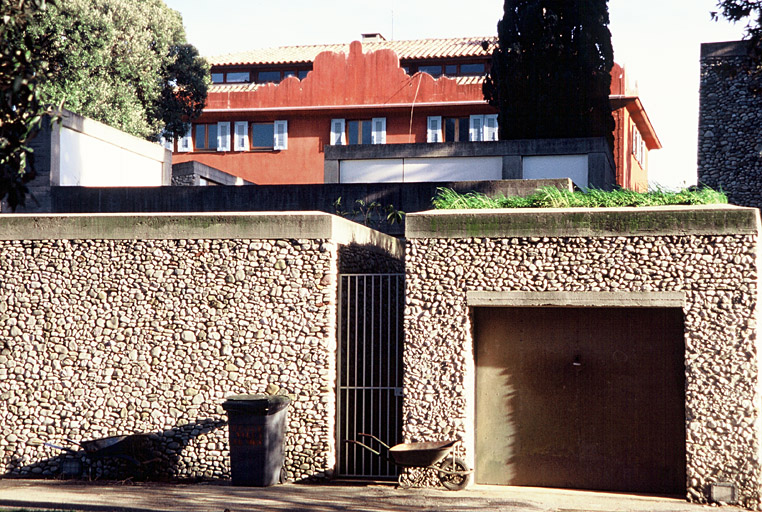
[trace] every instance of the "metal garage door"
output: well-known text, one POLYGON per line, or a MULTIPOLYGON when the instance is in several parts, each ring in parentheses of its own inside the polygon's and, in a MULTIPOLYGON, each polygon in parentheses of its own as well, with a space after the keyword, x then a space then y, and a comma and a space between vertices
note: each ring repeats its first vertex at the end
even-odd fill
POLYGON ((685 416, 683 315, 681 309, 659 308, 479 308, 475 310, 476 362, 477 366, 476 475, 477 483, 539 486, 675 494, 685 493, 685 416))

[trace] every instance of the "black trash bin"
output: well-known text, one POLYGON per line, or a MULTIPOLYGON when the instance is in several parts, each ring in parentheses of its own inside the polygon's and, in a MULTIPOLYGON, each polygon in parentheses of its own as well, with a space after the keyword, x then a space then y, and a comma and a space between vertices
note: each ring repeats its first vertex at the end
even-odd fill
POLYGON ((269 486, 279 483, 284 462, 284 443, 287 407, 290 402, 289 397, 282 395, 270 395, 257 394, 230 396, 222 405, 228 416, 232 484, 238 486, 269 486))

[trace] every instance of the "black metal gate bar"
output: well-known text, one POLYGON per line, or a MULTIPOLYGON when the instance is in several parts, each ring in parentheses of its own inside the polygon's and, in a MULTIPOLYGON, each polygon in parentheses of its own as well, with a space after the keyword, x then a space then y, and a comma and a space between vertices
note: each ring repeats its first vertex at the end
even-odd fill
POLYGON ((401 433, 402 383, 402 315, 404 284, 404 274, 342 274, 339 281, 338 336, 339 347, 337 364, 338 370, 337 445, 338 475, 347 477, 395 478, 398 468, 379 457, 345 440, 358 440, 367 444, 374 442, 356 436, 360 432, 374 435, 391 445, 397 444, 401 433))

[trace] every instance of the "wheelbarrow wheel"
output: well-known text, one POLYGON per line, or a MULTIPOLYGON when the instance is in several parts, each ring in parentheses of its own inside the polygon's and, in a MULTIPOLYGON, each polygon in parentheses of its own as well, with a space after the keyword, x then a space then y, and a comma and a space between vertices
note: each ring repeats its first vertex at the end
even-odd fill
POLYGON ((438 474, 440 481, 445 488, 449 490, 462 490, 468 485, 471 475, 468 467, 462 459, 455 457, 446 457, 439 465, 440 470, 438 474), (451 474, 456 471, 459 474, 451 474))

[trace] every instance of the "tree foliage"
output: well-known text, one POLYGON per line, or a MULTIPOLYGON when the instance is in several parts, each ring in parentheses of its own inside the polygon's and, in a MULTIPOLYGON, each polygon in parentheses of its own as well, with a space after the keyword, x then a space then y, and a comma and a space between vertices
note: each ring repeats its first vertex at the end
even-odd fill
POLYGON ((613 148, 613 133, 614 125, 609 98, 613 60, 607 0, 504 0, 504 16, 498 24, 498 41, 493 50, 491 69, 483 88, 486 100, 498 109, 499 139, 522 139, 605 136, 613 148))
POLYGON ((34 18, 56 2, 56 0, 3 0, 0 4, 0 17, 2 21, 0 28, 0 80, 0 92, 2 101, 0 105, 0 200, 6 199, 13 210, 24 204, 27 191, 26 185, 34 176, 32 161, 33 153, 26 143, 39 131, 43 115, 49 111, 40 98, 39 87, 47 78, 49 68, 48 53, 53 41, 46 34, 33 41, 28 29, 34 18))
POLYGON ((762 60, 762 0, 718 0, 717 4, 719 11, 711 12, 712 18, 716 20, 721 16, 732 22, 747 21, 746 32, 746 36, 751 42, 751 54, 758 60, 762 60))
POLYGON ((52 7, 39 16, 31 30, 34 39, 32 49, 41 41, 51 37, 53 42, 50 59, 52 79, 41 85, 41 96, 49 102, 63 102, 65 108, 141 137, 156 140, 164 132, 181 136, 186 131, 189 121, 199 115, 204 104, 208 85, 208 66, 193 47, 187 44, 180 14, 170 9, 160 0, 67 0, 52 7))

